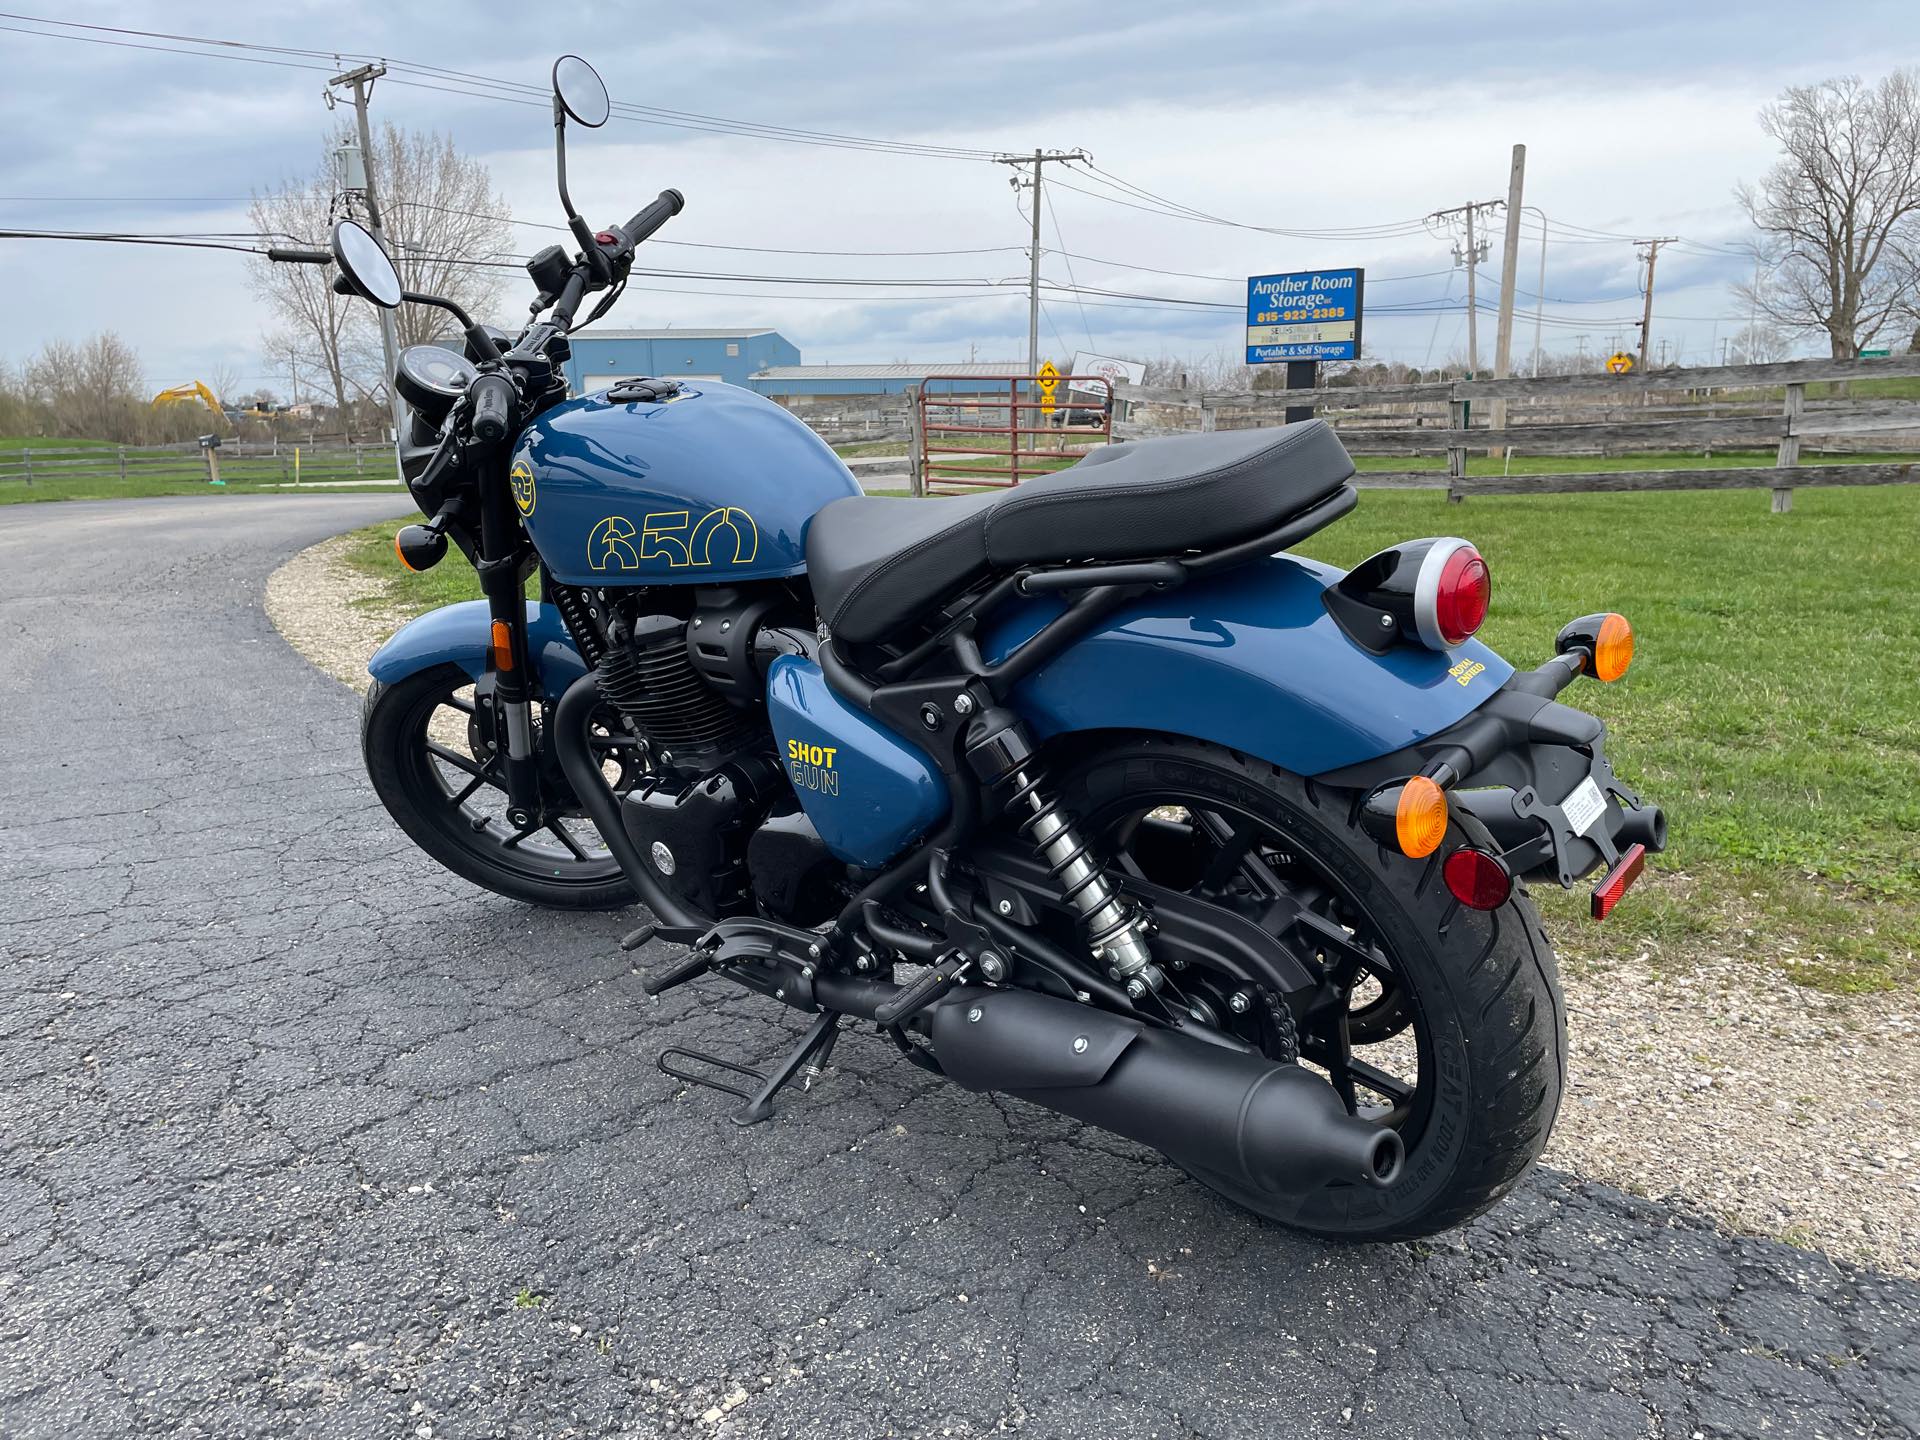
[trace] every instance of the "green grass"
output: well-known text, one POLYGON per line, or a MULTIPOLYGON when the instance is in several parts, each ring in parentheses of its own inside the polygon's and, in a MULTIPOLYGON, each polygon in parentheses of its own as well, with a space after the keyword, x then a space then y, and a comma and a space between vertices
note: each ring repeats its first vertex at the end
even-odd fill
POLYGON ((1679 956, 1706 942, 1776 962, 1801 982, 1842 992, 1916 982, 1920 929, 1920 668, 1911 657, 1920 611, 1912 538, 1920 532, 1920 487, 1799 490, 1792 515, 1771 516, 1763 491, 1477 498, 1452 507, 1436 492, 1364 492, 1357 512, 1300 548, 1312 556, 1347 566, 1400 537, 1460 533, 1480 544, 1495 577, 1495 604, 1482 638, 1518 665, 1538 663, 1566 618, 1597 609, 1619 609, 1635 623, 1639 652, 1629 676, 1610 687, 1582 681, 1562 698, 1607 720, 1617 771, 1670 813, 1672 848, 1657 864, 1676 879, 1636 896, 1591 936, 1596 959, 1637 946, 1679 956))
MULTIPOLYGON (((199 494, 281 493, 284 482, 290 478, 291 461, 258 457, 228 460, 223 467, 224 485, 210 485, 204 460, 196 453, 182 453, 176 461, 136 463, 124 480, 115 471, 111 452, 100 458, 98 475, 68 476, 51 466, 28 482, 13 472, 20 450, 40 451, 61 448, 113 450, 113 446, 95 440, 39 437, 0 437, 0 461, 10 472, 0 478, 0 505, 65 500, 92 500, 199 494)), ((350 460, 328 455, 318 463, 304 463, 300 474, 303 484, 362 480, 350 460)), ((368 489, 397 490, 397 484, 374 479, 368 485, 315 488, 315 494, 362 493, 368 489)), ((367 475, 380 463, 369 457, 367 475)))
MULTIPOLYGON (((1644 956, 1679 962, 1700 951, 1753 957, 1821 990, 1847 992, 1920 985, 1920 660, 1920 574, 1912 549, 1920 530, 1920 487, 1800 489, 1791 515, 1770 515, 1764 490, 1477 498, 1453 507, 1435 491, 1366 491, 1355 513, 1300 547, 1305 554, 1345 566, 1411 535, 1464 534, 1483 548, 1495 577, 1495 602, 1482 638, 1521 667, 1539 663, 1564 620, 1598 609, 1619 609, 1635 623, 1639 651, 1629 676, 1609 687, 1582 680, 1561 698, 1606 720, 1617 771, 1670 813, 1672 849, 1604 927, 1584 919, 1584 893, 1538 892, 1574 964, 1644 956)), ((390 525, 362 533, 355 562, 389 579, 388 598, 410 611, 478 595, 471 571, 456 556, 422 576, 405 575, 392 556, 390 525)))

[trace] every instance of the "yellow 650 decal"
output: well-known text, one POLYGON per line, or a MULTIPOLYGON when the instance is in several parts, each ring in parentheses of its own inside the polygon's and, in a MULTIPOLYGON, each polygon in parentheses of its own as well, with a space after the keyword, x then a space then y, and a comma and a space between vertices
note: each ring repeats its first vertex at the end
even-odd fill
POLYGON ((711 510, 690 524, 691 511, 655 512, 645 516, 637 530, 624 515, 607 516, 591 530, 588 541, 588 561, 593 570, 637 570, 648 560, 665 559, 670 568, 723 564, 748 565, 757 557, 758 531, 751 514, 737 507, 725 506, 711 510))

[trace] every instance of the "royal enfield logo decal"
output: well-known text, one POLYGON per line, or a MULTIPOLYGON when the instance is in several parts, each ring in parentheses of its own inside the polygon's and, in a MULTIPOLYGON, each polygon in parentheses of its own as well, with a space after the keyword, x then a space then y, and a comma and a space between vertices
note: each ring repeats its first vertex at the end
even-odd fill
POLYGON ((537 497, 534 473, 525 461, 514 463, 510 472, 511 491, 517 507, 523 516, 530 516, 534 511, 537 497))
POLYGON ((1471 660, 1462 660, 1449 669, 1448 674, 1462 686, 1467 686, 1472 679, 1487 669, 1483 663, 1471 660))
POLYGON ((788 761, 790 777, 796 786, 835 796, 839 793, 839 778, 834 768, 838 747, 824 747, 812 745, 796 740, 787 742, 788 761))
POLYGON ((588 564, 596 571, 618 570, 631 571, 640 568, 640 556, 635 546, 637 531, 632 522, 622 515, 610 515, 594 526, 587 540, 588 564))

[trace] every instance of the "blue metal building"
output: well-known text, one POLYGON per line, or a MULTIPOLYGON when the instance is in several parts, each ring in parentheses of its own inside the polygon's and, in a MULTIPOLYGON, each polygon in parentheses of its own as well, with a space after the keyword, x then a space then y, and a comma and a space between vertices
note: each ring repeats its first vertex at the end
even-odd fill
POLYGON ((860 398, 902 394, 926 381, 926 376, 964 377, 938 380, 929 385, 930 393, 961 394, 1005 394, 1008 381, 988 378, 1024 373, 1025 362, 900 363, 871 365, 806 365, 787 361, 754 373, 748 382, 759 393, 783 402, 835 397, 860 398))
POLYGON ((717 379, 745 387, 753 375, 769 367, 798 364, 801 351, 772 328, 708 329, 704 328, 602 329, 596 327, 571 338, 573 355, 565 370, 576 394, 602 389, 619 380, 636 377, 664 377, 717 379))

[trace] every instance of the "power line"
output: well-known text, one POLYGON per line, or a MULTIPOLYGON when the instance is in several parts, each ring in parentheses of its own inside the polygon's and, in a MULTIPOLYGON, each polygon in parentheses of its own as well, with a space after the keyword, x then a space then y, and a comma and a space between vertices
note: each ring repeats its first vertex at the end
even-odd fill
MULTIPOLYGON (((376 60, 385 58, 361 53, 266 45, 254 42, 68 21, 14 12, 0 12, 0 18, 48 28, 32 29, 0 24, 0 30, 45 38, 310 71, 334 71, 347 60, 376 60)), ((614 116, 639 123, 832 148, 983 161, 997 159, 1000 152, 975 147, 942 145, 783 126, 617 101, 611 106, 614 116)), ((544 87, 409 61, 387 60, 390 84, 544 108, 548 101, 544 87)))

